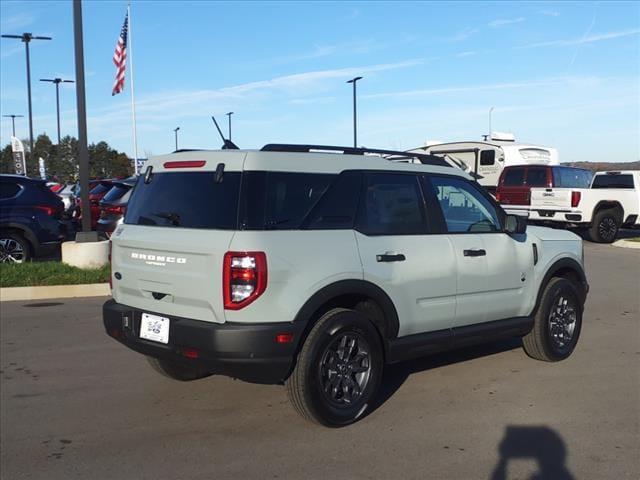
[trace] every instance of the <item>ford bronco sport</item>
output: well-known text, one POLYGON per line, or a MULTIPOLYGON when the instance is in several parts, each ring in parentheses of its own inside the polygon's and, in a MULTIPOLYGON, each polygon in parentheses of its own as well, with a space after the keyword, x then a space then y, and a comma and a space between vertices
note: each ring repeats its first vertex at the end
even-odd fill
POLYGON ((153 368, 165 376, 185 382, 218 373, 256 383, 285 384, 293 407, 305 418, 331 427, 355 422, 367 412, 381 381, 384 365, 448 349, 515 336, 522 336, 525 353, 538 360, 557 361, 569 357, 578 341, 587 289, 581 239, 570 232, 526 226, 522 218, 506 215, 500 206, 463 172, 430 155, 324 146, 268 145, 259 150, 183 151, 151 159, 133 190, 124 221, 111 236, 112 298, 102 307, 106 332, 124 345, 145 355, 153 368))

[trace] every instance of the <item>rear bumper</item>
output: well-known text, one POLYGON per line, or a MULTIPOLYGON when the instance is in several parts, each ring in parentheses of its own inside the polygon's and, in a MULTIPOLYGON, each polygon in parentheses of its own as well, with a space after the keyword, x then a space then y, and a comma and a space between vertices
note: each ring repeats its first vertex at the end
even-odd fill
POLYGON ((103 321, 107 334, 134 351, 150 356, 170 360, 186 366, 204 367, 213 373, 228 376, 255 383, 274 384, 283 382, 291 372, 304 325, 298 322, 259 324, 246 324, 231 323, 219 324, 159 314, 170 319, 169 343, 167 345, 139 338, 139 334, 142 310, 116 303, 113 299, 103 305, 103 321), (276 336, 284 333, 293 333, 292 343, 276 343, 276 336), (189 358, 185 355, 194 356, 196 350, 198 358, 189 358))

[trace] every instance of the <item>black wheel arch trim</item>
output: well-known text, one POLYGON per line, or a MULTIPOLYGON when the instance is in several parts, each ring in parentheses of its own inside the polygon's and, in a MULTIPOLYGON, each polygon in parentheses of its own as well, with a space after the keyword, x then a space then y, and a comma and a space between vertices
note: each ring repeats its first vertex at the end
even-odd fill
POLYGON ((8 222, 0 225, 0 230, 13 230, 17 231, 23 235, 29 243, 30 248, 34 250, 38 248, 40 243, 37 238, 35 234, 31 230, 31 229, 22 224, 18 223, 8 222))
POLYGON ((593 211, 595 216, 600 210, 615 209, 619 209, 621 213, 620 218, 621 223, 624 219, 624 209, 622 205, 618 201, 612 200, 601 200, 595 207, 593 211))
POLYGON ((370 282, 363 280, 352 279, 350 280, 341 280, 330 284, 323 287, 311 296, 300 309, 294 319, 294 322, 306 322, 310 321, 315 313, 324 305, 342 296, 349 295, 361 295, 370 298, 375 301, 382 310, 386 325, 386 340, 392 339, 397 337, 399 329, 399 321, 396 309, 390 297, 381 288, 370 282))
POLYGON ((583 306, 589 289, 589 287, 583 267, 575 260, 571 258, 563 258, 554 262, 547 270, 540 285, 535 306, 533 312, 537 311, 542 300, 542 295, 546 286, 553 277, 558 276, 557 273, 563 270, 570 270, 577 275, 580 281, 581 285, 578 285, 581 296, 580 300, 583 306))

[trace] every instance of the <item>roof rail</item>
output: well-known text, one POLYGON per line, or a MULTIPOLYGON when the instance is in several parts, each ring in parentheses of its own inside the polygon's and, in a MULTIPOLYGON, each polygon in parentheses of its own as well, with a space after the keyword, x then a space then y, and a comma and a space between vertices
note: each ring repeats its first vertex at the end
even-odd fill
POLYGON ((420 163, 439 166, 452 167, 448 162, 441 157, 433 155, 399 151, 379 149, 321 145, 289 144, 268 144, 262 147, 261 151, 292 152, 338 152, 350 155, 379 155, 385 157, 394 157, 387 159, 397 161, 408 161, 416 158, 420 163))

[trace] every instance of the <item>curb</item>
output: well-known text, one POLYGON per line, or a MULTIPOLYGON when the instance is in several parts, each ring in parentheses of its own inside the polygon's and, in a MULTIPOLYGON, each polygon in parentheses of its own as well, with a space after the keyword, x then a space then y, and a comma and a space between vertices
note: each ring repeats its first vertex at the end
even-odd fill
POLYGON ((0 302, 10 301, 35 300, 47 299, 66 298, 92 297, 99 296, 111 296, 111 291, 108 283, 101 283, 97 284, 68 285, 46 286, 16 287, 0 288, 0 302))
POLYGON ((640 249, 640 242, 633 242, 626 240, 622 239, 614 242, 612 245, 618 247, 637 249, 640 249))

